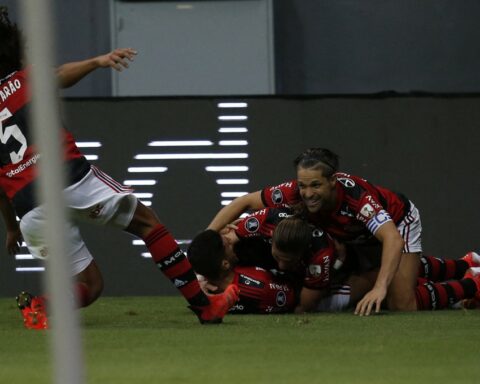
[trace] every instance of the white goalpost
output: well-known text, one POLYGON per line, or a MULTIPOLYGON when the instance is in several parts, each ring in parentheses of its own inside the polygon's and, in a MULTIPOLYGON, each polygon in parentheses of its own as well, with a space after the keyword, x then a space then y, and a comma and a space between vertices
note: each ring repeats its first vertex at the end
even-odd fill
POLYGON ((44 285, 49 295, 49 310, 54 384, 84 384, 84 373, 78 314, 74 307, 70 263, 65 257, 66 247, 64 233, 66 218, 65 204, 62 191, 64 187, 63 150, 60 140, 59 112, 57 102, 57 83, 53 72, 54 42, 51 0, 23 0, 22 4, 28 52, 28 62, 31 66, 32 116, 33 135, 37 144, 40 155, 39 170, 39 196, 46 209, 47 215, 45 228, 49 251, 44 285))

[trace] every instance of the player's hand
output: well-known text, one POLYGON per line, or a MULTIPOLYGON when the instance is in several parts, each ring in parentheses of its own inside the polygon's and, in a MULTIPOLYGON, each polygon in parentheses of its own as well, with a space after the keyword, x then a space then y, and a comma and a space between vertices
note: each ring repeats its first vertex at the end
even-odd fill
POLYGON ((118 71, 122 71, 123 69, 129 67, 128 61, 133 61, 137 51, 131 48, 118 48, 111 52, 97 57, 97 62, 99 67, 105 68, 110 67, 118 71))
POLYGON ((6 247, 9 254, 13 255, 17 254, 20 250, 21 242, 22 244, 23 239, 22 235, 19 229, 18 228, 16 229, 7 231, 6 243, 6 247))
POLYGON ((374 308, 375 313, 379 313, 381 308, 381 302, 385 299, 387 292, 386 288, 379 287, 375 287, 365 295, 358 303, 355 310, 355 315, 364 316, 369 316, 374 308))

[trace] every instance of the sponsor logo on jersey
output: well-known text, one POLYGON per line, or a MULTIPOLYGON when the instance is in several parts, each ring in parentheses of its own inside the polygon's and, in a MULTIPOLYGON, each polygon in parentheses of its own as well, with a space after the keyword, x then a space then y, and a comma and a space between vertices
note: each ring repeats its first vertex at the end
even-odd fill
POLYGON ((36 164, 41 155, 37 154, 36 154, 33 156, 24 163, 19 165, 18 167, 7 172, 6 175, 10 178, 22 172, 26 169, 36 164))
POLYGON ((277 188, 278 189, 274 189, 271 195, 271 197, 272 201, 276 204, 281 204, 283 201, 283 194, 281 190, 277 188))
POLYGON ((253 217, 246 219, 244 226, 247 232, 252 233, 253 233, 257 232, 260 226, 258 219, 254 217, 253 217))
POLYGON ((287 299, 287 297, 284 291, 278 291, 276 295, 276 303, 278 307, 282 307, 286 305, 287 299))
POLYGON ((366 198, 367 201, 377 210, 382 208, 382 207, 371 195, 367 195, 366 198))
POLYGON ((318 277, 320 276, 322 272, 322 268, 321 265, 316 264, 312 264, 308 266, 309 274, 313 277, 318 277))
POLYGON ((373 207, 368 203, 366 203, 360 210, 360 215, 368 219, 370 219, 375 215, 375 211, 373 207))
POLYGON ((344 206, 342 206, 339 213, 343 216, 353 217, 355 216, 354 213, 351 212, 349 207, 346 205, 344 206))
POLYGON ((312 236, 318 238, 318 237, 322 237, 324 233, 321 229, 315 228, 312 232, 312 236))
POLYGON ((241 312, 245 310, 245 307, 243 305, 239 304, 235 304, 234 306, 229 309, 229 312, 241 312))
POLYGON ((352 188, 355 187, 356 184, 355 184, 354 180, 351 179, 346 177, 340 177, 336 179, 343 185, 348 188, 352 188))
POLYGON ((243 284, 243 285, 255 287, 259 288, 263 288, 265 286, 264 285, 261 281, 257 280, 245 275, 241 274, 240 273, 238 281, 240 283, 238 284, 243 284))

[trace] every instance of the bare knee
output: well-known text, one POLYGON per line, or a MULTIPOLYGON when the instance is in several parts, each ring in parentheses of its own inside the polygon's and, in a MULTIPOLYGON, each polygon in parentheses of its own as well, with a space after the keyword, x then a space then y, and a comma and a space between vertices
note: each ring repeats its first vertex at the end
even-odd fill
POLYGON ((93 259, 87 268, 76 276, 77 284, 77 294, 80 306, 83 307, 90 305, 98 299, 102 293, 104 288, 104 283, 103 278, 99 269, 95 261, 93 259))
POLYGON ((145 238, 152 230, 156 225, 161 224, 154 211, 146 206, 139 201, 131 222, 126 229, 126 231, 135 235, 141 238, 145 238))

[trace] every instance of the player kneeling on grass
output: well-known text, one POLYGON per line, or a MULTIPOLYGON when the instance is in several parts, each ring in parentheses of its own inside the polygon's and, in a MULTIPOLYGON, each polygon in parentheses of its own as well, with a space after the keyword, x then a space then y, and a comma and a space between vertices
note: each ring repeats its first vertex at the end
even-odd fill
MULTIPOLYGON (((100 296, 103 288, 102 275, 85 244, 75 223, 79 221, 119 228, 143 239, 159 269, 170 279, 187 301, 202 323, 219 323, 238 297, 236 286, 227 287, 223 294, 209 297, 202 291, 188 260, 171 235, 152 210, 137 200, 129 187, 121 185, 99 169, 89 163, 79 150, 71 133, 62 130, 65 165, 68 172, 68 181, 64 193, 69 216, 72 220, 66 227, 68 253, 71 263, 71 270, 76 279, 75 290, 78 307, 88 306, 100 296)), ((6 8, 0 7, 0 88, 1 92, 0 107, 0 207, 7 228, 7 248, 10 254, 18 252, 22 236, 34 258, 48 258, 48 246, 45 242, 42 229, 45 223, 45 211, 43 206, 38 204, 33 192, 37 179, 37 161, 39 157, 26 114, 30 106, 29 77, 28 67, 24 67, 21 35, 16 25, 10 22, 6 8), (15 215, 21 219, 18 226, 15 215)), ((95 69, 102 68, 112 68, 119 70, 128 67, 128 60, 132 61, 137 52, 129 47, 83 61, 65 64, 57 69, 58 84, 63 88, 73 85, 95 69)), ((24 317, 25 326, 33 328, 46 328, 45 298, 22 293, 17 300, 24 317)))

